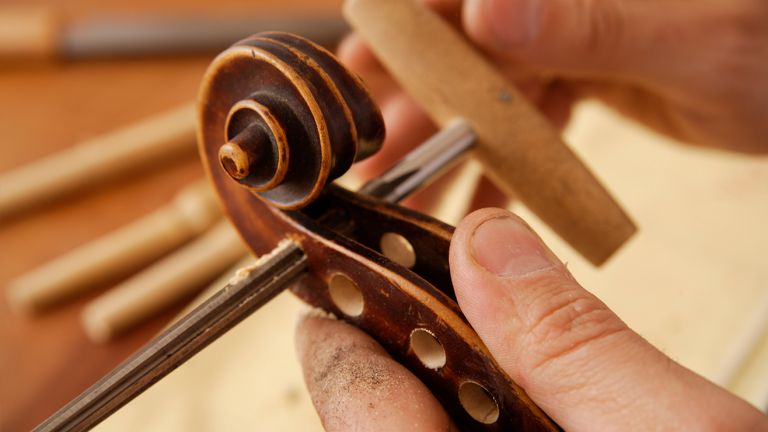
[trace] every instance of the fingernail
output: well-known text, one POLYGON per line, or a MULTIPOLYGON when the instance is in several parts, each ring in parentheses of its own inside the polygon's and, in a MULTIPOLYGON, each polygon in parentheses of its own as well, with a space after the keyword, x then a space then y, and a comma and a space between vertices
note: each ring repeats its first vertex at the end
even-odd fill
POLYGON ((540 6, 540 0, 488 0, 484 2, 486 16, 492 33, 501 48, 513 49, 523 46, 530 45, 538 28, 538 22, 540 6))
POLYGON ((557 264, 550 259, 550 255, 538 237, 523 223, 511 217, 504 216, 486 220, 473 231, 471 242, 472 254, 476 262, 490 272, 500 277, 519 278, 554 267, 557 264))

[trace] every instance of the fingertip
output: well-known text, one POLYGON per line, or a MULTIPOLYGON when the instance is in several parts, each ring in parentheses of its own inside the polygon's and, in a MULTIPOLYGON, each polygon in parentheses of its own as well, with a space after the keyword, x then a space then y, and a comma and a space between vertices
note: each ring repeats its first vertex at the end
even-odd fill
POLYGON ((693 424, 697 422, 694 399, 725 402, 723 393, 670 360, 631 330, 599 299, 580 286, 525 222, 510 212, 491 208, 470 213, 458 226, 451 243, 450 260, 451 274, 461 309, 501 367, 565 430, 622 430, 629 415, 644 425, 668 420, 657 418, 659 411, 643 402, 649 400, 666 400, 661 406, 677 406, 693 424), (683 401, 679 396, 687 392, 692 397, 683 401))
POLYGON ((322 334, 326 332, 325 328, 330 319, 317 316, 308 311, 297 314, 295 330, 294 342, 297 355, 301 364, 306 364, 307 356, 311 357, 311 353, 314 348, 314 344, 319 340, 323 339, 322 334))
POLYGON ((449 430, 451 421, 438 402, 425 386, 403 366, 393 360, 377 342, 360 330, 344 322, 313 314, 301 316, 297 325, 297 346, 307 388, 323 424, 327 430, 407 430, 420 431, 449 430))
POLYGON ((508 215, 515 217, 512 213, 504 209, 495 207, 489 207, 476 210, 466 215, 457 226, 452 237, 449 254, 452 274, 456 271, 462 271, 468 268, 473 268, 476 264, 470 251, 472 235, 478 226, 487 220, 497 217, 504 217, 508 215))
POLYGON ((489 22, 483 4, 484 0, 466 0, 463 5, 462 16, 462 23, 466 34, 476 43, 485 48, 489 48, 494 46, 493 39, 489 31, 489 22))
POLYGON ((517 279, 525 277, 530 274, 557 267, 561 264, 557 257, 551 252, 527 223, 513 213, 501 208, 486 208, 471 213, 462 221, 457 229, 454 242, 456 247, 457 259, 462 260, 456 264, 466 264, 477 270, 487 272, 496 277, 517 279))
POLYGON ((473 245, 476 241, 475 236, 479 228, 490 221, 499 220, 507 220, 514 224, 524 226, 527 230, 527 225, 518 217, 505 209, 497 208, 485 208, 470 213, 458 225, 452 238, 449 255, 450 269, 454 287, 460 307, 478 333, 490 347, 504 347, 506 335, 509 331, 508 324, 515 321, 514 302, 509 301, 511 294, 506 277, 495 274, 495 267, 503 264, 498 260, 504 250, 513 247, 513 243, 505 244, 509 239, 503 236, 493 240, 494 245, 484 245, 482 253, 487 255, 491 263, 486 265, 494 268, 490 270, 478 261, 477 253, 473 245))
POLYGON ((538 0, 468 0, 464 3, 463 14, 463 24, 466 32, 474 41, 485 48, 495 52, 511 54, 530 44, 533 40, 540 7, 538 0))
POLYGON ((498 217, 502 217, 508 215, 512 217, 516 217, 514 214, 504 209, 495 207, 489 207, 476 210, 465 216, 456 227, 452 241, 452 245, 461 246, 461 250, 464 250, 469 243, 472 233, 476 227, 489 218, 498 217))

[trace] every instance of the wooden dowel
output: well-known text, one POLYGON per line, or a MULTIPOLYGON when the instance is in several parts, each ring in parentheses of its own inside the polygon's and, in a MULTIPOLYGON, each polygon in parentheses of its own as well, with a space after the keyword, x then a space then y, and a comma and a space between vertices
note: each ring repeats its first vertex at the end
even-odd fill
POLYGON ((0 7, 0 60, 15 60, 22 59, 27 60, 45 58, 55 55, 57 47, 57 34, 59 29, 56 15, 52 8, 41 6, 27 6, 16 5, 0 7))
POLYGON ((95 342, 106 342, 158 312, 188 296, 201 288, 201 283, 210 280, 222 272, 248 252, 245 246, 228 221, 221 221, 202 236, 106 293, 87 305, 82 314, 82 322, 88 336, 95 342))
POLYGON ((170 204, 130 224, 67 253, 10 282, 7 293, 10 305, 19 310, 35 311, 85 292, 99 283, 125 274, 165 254, 203 232, 220 219, 221 212, 212 191, 206 182, 200 181, 182 190, 170 204))
POLYGON ((609 258, 637 229, 622 209, 570 149, 561 140, 559 135, 542 115, 473 47, 454 29, 426 6, 415 0, 346 0, 343 13, 352 26, 369 44, 372 50, 403 87, 438 124, 444 127, 459 117, 468 122, 479 137, 475 153, 486 169, 487 176, 503 190, 511 192, 578 251, 593 263, 599 265, 609 258))
POLYGON ((157 115, 125 128, 84 142, 71 148, 36 161, 12 171, 0 175, 0 221, 11 214, 79 190, 87 188, 166 158, 195 153, 195 130, 196 120, 194 104, 188 104, 157 115))

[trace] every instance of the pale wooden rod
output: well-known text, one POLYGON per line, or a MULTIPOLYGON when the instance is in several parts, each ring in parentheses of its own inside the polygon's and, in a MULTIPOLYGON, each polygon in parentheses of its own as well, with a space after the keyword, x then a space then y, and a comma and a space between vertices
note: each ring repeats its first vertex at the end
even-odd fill
POLYGON ((202 282, 213 280, 248 252, 246 247, 229 222, 222 220, 203 235, 154 264, 88 304, 83 311, 81 318, 87 334, 94 342, 106 342, 164 309, 199 291, 202 282))
POLYGON ((221 218, 221 212, 212 190, 206 181, 200 180, 180 191, 169 204, 129 224, 63 255, 11 281, 7 291, 9 302, 16 310, 36 311, 86 292, 102 283, 122 276, 156 259, 201 234, 221 218))
POLYGON ((57 18, 52 9, 48 7, 40 6, 15 5, 0 7, 0 59, 34 59, 50 57, 56 52, 59 27, 57 18))
POLYGON ((588 169, 561 139, 558 133, 549 123, 494 66, 448 23, 426 6, 415 0, 347 0, 344 5, 345 17, 402 86, 439 126, 445 127, 460 118, 468 123, 478 137, 474 153, 483 164, 489 178, 503 190, 511 192, 578 251, 596 265, 604 263, 636 230, 634 224, 588 169))
POLYGON ((119 177, 159 161, 187 154, 192 155, 196 150, 196 117, 194 104, 190 103, 156 115, 102 136, 96 137, 8 172, 0 174, 0 221, 13 214, 44 203, 119 177))

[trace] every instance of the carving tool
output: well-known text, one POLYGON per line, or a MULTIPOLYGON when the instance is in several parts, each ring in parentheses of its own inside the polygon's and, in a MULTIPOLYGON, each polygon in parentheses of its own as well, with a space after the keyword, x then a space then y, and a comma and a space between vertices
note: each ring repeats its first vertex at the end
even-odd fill
POLYGON ((167 159, 194 152, 195 132, 194 104, 187 104, 143 120, 105 135, 87 140, 72 147, 0 175, 0 222, 13 215, 50 201, 119 177, 167 159))
POLYGON ((404 198, 473 149, 497 183, 511 190, 593 263, 601 264, 635 231, 631 221, 540 115, 522 100, 517 91, 432 12, 410 0, 381 1, 351 0, 344 9, 347 17, 413 95, 445 130, 387 172, 360 189, 376 196, 357 195, 328 184, 345 172, 351 164, 376 152, 383 138, 382 118, 361 83, 319 46, 285 33, 262 33, 237 43, 212 62, 201 86, 198 136, 202 160, 227 214, 253 252, 265 253, 255 267, 227 286, 42 425, 38 430, 74 430, 92 427, 293 282, 292 291, 307 303, 323 308, 367 332, 423 381, 463 430, 559 431, 558 427, 497 364, 459 310, 451 284, 447 256, 452 229, 428 217, 386 203, 404 198), (442 355, 425 357, 422 348, 425 340, 442 355))
POLYGON ((220 211, 208 184, 198 182, 183 189, 170 204, 130 224, 67 253, 11 281, 7 292, 9 303, 17 310, 35 312, 85 292, 100 283, 133 270, 159 257, 205 231, 221 216, 220 211))
POLYGON ((280 30, 300 34, 326 46, 334 46, 349 29, 340 16, 325 14, 305 14, 272 12, 255 14, 247 12, 237 15, 196 15, 192 14, 119 16, 113 15, 95 16, 75 21, 66 21, 54 8, 38 6, 0 6, 0 63, 10 60, 54 58, 72 60, 96 58, 198 54, 216 53, 238 40, 256 32, 267 30, 280 30))

